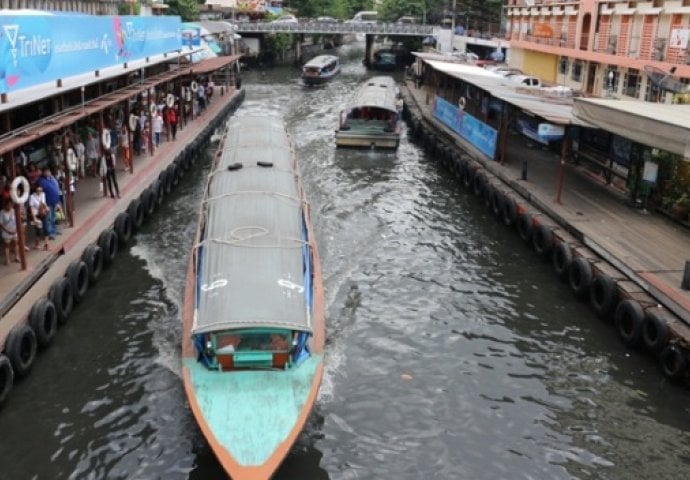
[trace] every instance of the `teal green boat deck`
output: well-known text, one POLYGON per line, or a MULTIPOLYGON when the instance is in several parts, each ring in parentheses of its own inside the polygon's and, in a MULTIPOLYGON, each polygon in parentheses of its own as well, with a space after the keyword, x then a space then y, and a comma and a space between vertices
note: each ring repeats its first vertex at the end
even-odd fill
POLYGON ((286 371, 270 370, 252 370, 225 372, 211 371, 192 359, 184 359, 185 366, 189 369, 192 387, 202 414, 208 426, 218 441, 240 465, 249 466, 262 465, 291 432, 309 396, 311 384, 318 366, 322 361, 322 355, 313 355, 298 367, 286 371))

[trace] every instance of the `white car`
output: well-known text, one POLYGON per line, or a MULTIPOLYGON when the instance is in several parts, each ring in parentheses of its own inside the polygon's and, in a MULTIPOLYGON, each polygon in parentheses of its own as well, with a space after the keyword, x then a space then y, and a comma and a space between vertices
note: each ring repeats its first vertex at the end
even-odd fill
POLYGON ((269 23, 278 24, 297 24, 299 23, 297 19, 294 15, 290 14, 285 14, 272 21, 269 23))

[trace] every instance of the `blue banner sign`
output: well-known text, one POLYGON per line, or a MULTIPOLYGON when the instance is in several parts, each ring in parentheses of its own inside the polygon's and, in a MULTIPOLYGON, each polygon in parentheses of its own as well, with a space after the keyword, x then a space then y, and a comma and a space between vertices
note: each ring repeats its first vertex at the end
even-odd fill
POLYGON ((55 15, 48 13, 37 15, 5 14, 0 14, 0 93, 6 93, 72 76, 78 75, 151 56, 181 49, 180 18, 175 16, 95 16, 75 14, 55 15))
POLYGON ((436 96, 434 100, 433 111, 434 116, 443 123, 490 158, 494 158, 497 140, 497 131, 485 123, 467 113, 463 110, 440 97, 436 96))

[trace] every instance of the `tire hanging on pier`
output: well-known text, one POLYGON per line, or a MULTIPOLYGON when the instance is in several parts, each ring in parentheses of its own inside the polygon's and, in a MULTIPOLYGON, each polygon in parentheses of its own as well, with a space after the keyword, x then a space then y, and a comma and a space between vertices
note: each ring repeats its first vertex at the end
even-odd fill
POLYGON ((74 301, 75 303, 79 303, 85 296, 89 287, 89 269, 86 263, 82 260, 76 260, 69 265, 66 272, 66 276, 70 283, 74 301))
POLYGON ((540 223, 535 229, 533 234, 532 241, 533 247, 537 254, 543 259, 547 259, 551 256, 553 248, 553 236, 552 227, 542 223, 540 223))
POLYGON ((89 274, 89 284, 91 285, 96 282, 102 273, 104 262, 103 251, 100 246, 91 244, 86 248, 82 254, 82 260, 86 263, 89 274))
POLYGON ((29 323, 35 334, 39 348, 47 348, 52 342, 57 332, 58 325, 57 312, 53 303, 47 298, 43 298, 32 306, 29 316, 29 323))
POLYGON ((652 354, 659 355, 667 346, 670 335, 668 324, 663 318, 652 309, 645 311, 645 317, 643 327, 642 339, 645 346, 652 354))
POLYGON ((573 260, 573 255, 571 247, 564 241, 559 241, 555 247, 552 256, 554 269, 558 277, 563 281, 568 280, 570 267, 573 260))
POLYGON ((484 191, 486 181, 485 176, 481 171, 477 170, 474 176, 473 181, 473 190, 476 195, 481 197, 484 191))
POLYGON ((99 236, 97 242, 103 253, 103 266, 108 267, 114 260, 118 250, 118 237, 112 229, 109 229, 102 232, 99 236))
POLYGON ((56 280, 49 289, 48 297, 52 302, 56 308, 58 323, 60 325, 67 323, 69 316, 73 308, 74 302, 73 294, 71 285, 69 281, 65 276, 56 280))
POLYGON ((517 204, 513 198, 508 195, 502 195, 501 205, 502 217, 503 223, 507 226, 512 226, 517 221, 518 215, 517 204))
POLYGON ((14 327, 7 336, 5 344, 5 353, 11 363, 13 372, 16 377, 22 377, 28 374, 32 366, 36 356, 37 350, 37 342, 35 333, 27 324, 19 324, 14 327))
POLYGON ((2 405, 7 399, 12 389, 14 381, 14 372, 12 368, 10 361, 5 354, 0 354, 0 405, 2 405))
POLYGON ((499 189, 495 188, 492 195, 491 204, 491 208, 493 213, 496 218, 502 219, 504 195, 499 189))
POLYGON ((642 339, 644 316, 644 311, 638 302, 632 299, 627 299, 620 302, 617 307, 615 313, 615 322, 616 328, 624 344, 630 347, 635 347, 639 345, 642 339))
POLYGON ((579 299, 583 299, 588 295, 593 276, 591 265, 586 258, 579 256, 572 261, 569 268, 568 277, 570 286, 574 293, 579 299))
POLYGON ((127 209, 127 212, 131 219, 132 223, 133 230, 136 231, 142 227, 144 222, 145 212, 141 202, 137 199, 133 199, 130 203, 127 209))
POLYGON ((590 286, 590 303, 597 316, 602 319, 607 319, 613 311, 616 305, 618 298, 616 280, 605 274, 601 273, 596 275, 590 286))
POLYGON ((518 215, 517 224, 517 229, 520 237, 526 242, 530 242, 533 234, 533 220, 530 214, 526 212, 523 212, 518 215))
POLYGON ((688 361, 686 352, 680 347, 676 345, 669 345, 664 349, 660 355, 660 363, 664 375, 670 379, 675 380, 680 378, 685 375, 688 367, 688 361))
POLYGON ((124 212, 122 212, 116 216, 114 224, 114 230, 121 245, 126 245, 130 240, 132 236, 133 230, 133 226, 131 216, 124 212))

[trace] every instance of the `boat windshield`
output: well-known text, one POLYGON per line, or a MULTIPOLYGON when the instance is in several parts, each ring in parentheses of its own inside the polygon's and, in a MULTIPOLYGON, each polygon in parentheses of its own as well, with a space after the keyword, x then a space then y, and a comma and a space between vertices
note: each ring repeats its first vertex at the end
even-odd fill
POLYGON ((195 336, 195 343, 200 361, 210 369, 224 371, 242 369, 270 368, 275 369, 285 369, 297 365, 310 355, 307 345, 308 333, 281 329, 239 329, 199 334, 195 336))

